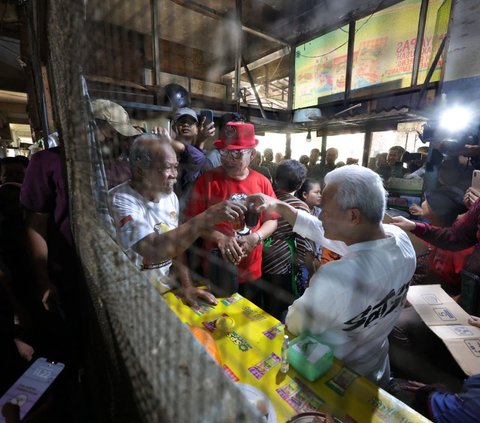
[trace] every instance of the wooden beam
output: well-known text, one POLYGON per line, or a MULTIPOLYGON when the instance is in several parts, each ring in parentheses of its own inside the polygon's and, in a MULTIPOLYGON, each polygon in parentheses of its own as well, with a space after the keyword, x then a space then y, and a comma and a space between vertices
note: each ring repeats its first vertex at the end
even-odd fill
POLYGON ((48 126, 53 133, 53 128, 57 128, 54 120, 53 109, 49 83, 47 70, 45 65, 41 67, 44 94, 46 111, 47 114, 48 126))
POLYGON ((26 114, 26 104, 18 103, 4 102, 0 102, 0 112, 7 114, 13 113, 14 114, 22 114, 22 113, 26 114))
MULTIPOLYGON (((247 64, 248 67, 251 72, 254 73, 253 71, 258 68, 261 68, 267 65, 270 66, 274 63, 278 63, 278 60, 289 54, 291 50, 290 47, 285 47, 265 56, 260 59, 254 61, 247 64)), ((222 76, 225 78, 232 79, 234 76, 234 71, 231 72, 222 76)), ((242 73, 246 72, 243 68, 242 73)))

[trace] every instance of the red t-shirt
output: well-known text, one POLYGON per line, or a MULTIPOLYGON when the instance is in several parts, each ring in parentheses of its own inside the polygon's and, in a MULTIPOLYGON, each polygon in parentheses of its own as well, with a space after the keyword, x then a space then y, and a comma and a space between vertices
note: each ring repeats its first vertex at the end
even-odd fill
MULTIPOLYGON (((270 182, 267 178, 250 168, 250 173, 245 179, 241 180, 232 179, 226 175, 222 167, 218 167, 200 176, 196 183, 189 203, 185 213, 188 217, 192 217, 204 211, 209 207, 221 201, 229 199, 236 195, 248 195, 260 193, 276 198, 274 191, 270 182)), ((262 258, 262 248, 259 244, 247 257, 242 260, 238 266, 239 272, 239 282, 244 283, 250 280, 255 280, 261 278, 262 258)), ((231 222, 225 222, 215 226, 215 229, 229 236, 233 236, 236 233, 231 222)), ((252 232, 256 232, 265 221, 270 219, 274 216, 267 216, 263 212, 256 227, 252 228, 252 232)), ((204 248, 208 251, 218 246, 209 241, 204 241, 204 248)))

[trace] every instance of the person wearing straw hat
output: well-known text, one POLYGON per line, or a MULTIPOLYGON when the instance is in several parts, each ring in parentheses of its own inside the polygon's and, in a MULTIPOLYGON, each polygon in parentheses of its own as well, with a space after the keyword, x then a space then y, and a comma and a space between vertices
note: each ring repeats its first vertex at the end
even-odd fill
POLYGON ((96 135, 97 139, 100 143, 101 147, 108 187, 111 188, 131 178, 130 166, 128 162, 128 157, 130 145, 132 141, 132 137, 138 136, 142 133, 132 125, 127 111, 121 106, 116 103, 106 99, 97 99, 92 101, 92 107, 95 120, 97 126, 96 135))

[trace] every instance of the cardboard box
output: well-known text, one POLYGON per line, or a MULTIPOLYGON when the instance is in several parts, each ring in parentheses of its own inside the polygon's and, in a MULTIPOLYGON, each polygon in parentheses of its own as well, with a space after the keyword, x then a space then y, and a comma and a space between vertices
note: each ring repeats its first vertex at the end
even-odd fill
POLYGON ((416 285, 409 288, 407 299, 412 305, 425 323, 444 343, 464 372, 469 376, 480 373, 480 329, 468 324, 469 314, 464 311, 439 285, 416 285))

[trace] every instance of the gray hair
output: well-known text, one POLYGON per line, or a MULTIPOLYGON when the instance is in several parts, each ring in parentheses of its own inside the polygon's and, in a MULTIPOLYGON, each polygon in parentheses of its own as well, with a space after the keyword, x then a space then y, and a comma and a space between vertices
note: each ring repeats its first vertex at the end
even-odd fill
POLYGON ((337 203, 341 210, 346 210, 352 208, 357 208, 366 219, 371 223, 376 224, 381 222, 384 216, 386 201, 386 192, 383 186, 382 180, 378 174, 367 168, 356 165, 348 165, 334 170, 328 173, 325 177, 325 184, 332 184, 337 186, 336 199, 337 203))
POLYGON ((166 136, 154 134, 144 134, 137 137, 131 145, 129 157, 130 163, 132 170, 134 166, 139 166, 146 169, 151 168, 153 160, 152 153, 152 147, 161 144, 167 145, 171 145, 170 142, 166 136))

